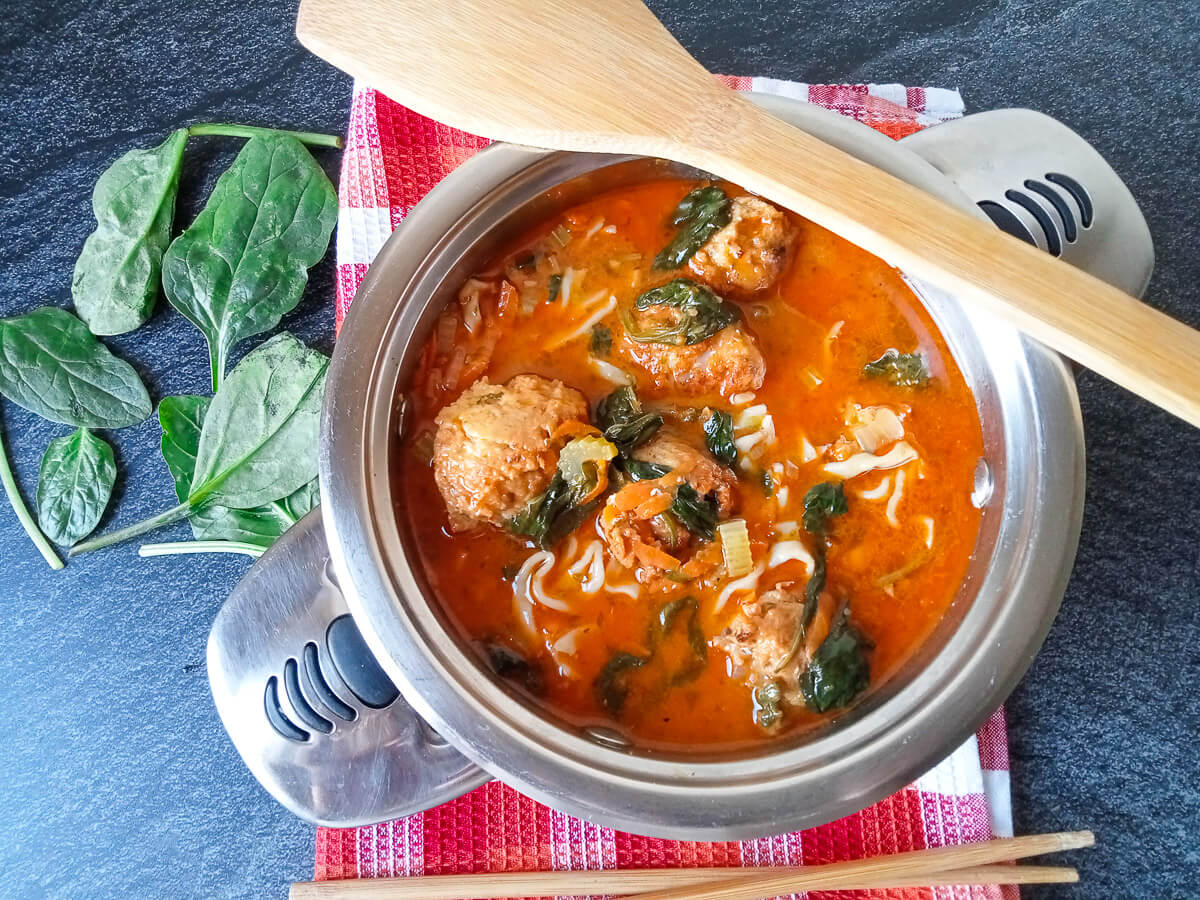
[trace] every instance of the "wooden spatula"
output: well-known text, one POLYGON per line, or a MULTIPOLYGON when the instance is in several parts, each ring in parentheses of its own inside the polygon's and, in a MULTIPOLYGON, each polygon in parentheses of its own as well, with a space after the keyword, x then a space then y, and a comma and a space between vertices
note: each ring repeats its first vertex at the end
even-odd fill
POLYGON ((302 0, 297 26, 299 40, 315 53, 413 110, 468 131, 501 140, 547 148, 657 156, 688 164, 736 182, 828 228, 909 273, 1005 317, 1024 332, 1196 426, 1200 422, 1200 334, 1093 277, 952 208, 901 181, 775 119, 717 81, 684 50, 639 0, 302 0))

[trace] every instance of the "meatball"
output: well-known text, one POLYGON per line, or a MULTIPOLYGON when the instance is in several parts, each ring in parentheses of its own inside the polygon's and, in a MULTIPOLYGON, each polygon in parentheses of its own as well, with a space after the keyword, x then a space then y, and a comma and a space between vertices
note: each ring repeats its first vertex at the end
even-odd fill
POLYGON ((694 395, 714 393, 726 397, 739 393, 758 390, 762 385, 766 368, 764 358, 753 338, 739 325, 731 325, 719 331, 709 339, 693 345, 675 345, 660 343, 639 343, 627 338, 627 346, 630 357, 652 375, 658 385, 694 395))
POLYGON ((451 530, 458 532, 487 522, 501 527, 547 487, 557 466, 557 449, 551 436, 562 423, 573 420, 587 421, 588 409, 584 395, 560 382, 533 375, 517 375, 504 385, 494 385, 482 377, 437 415, 433 459, 435 480, 448 509, 451 530))
POLYGON ((728 627, 713 639, 713 646, 727 654, 733 664, 735 676, 740 675, 751 687, 761 687, 772 681, 779 682, 784 701, 794 704, 803 703, 798 681, 807 667, 808 659, 828 634, 829 624, 828 611, 831 604, 824 595, 801 647, 796 645, 805 598, 803 587, 789 583, 766 591, 751 602, 744 604, 728 627))
POLYGON ((794 235, 784 213, 758 198, 746 196, 732 200, 730 222, 711 236, 689 261, 691 270, 717 288, 753 292, 768 288, 783 271, 794 235))
POLYGON ((668 432, 661 432, 632 454, 636 459, 670 468, 671 472, 662 479, 661 487, 652 487, 648 502, 651 510, 661 505, 661 510, 644 514, 635 509, 626 509, 616 495, 610 497, 599 519, 601 531, 615 560, 625 567, 635 569, 640 582, 651 583, 664 577, 667 572, 679 568, 679 554, 690 545, 692 538, 689 532, 671 518, 661 514, 671 503, 676 483, 687 482, 702 497, 715 496, 720 517, 726 517, 733 510, 735 478, 730 472, 686 441, 668 432))

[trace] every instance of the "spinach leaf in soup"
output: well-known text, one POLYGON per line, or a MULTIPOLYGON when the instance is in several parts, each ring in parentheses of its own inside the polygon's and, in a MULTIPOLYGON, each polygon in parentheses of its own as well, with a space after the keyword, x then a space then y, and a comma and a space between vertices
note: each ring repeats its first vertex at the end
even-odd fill
MULTIPOLYGON (((196 540, 225 540, 247 543, 266 548, 319 503, 319 481, 315 478, 287 496, 249 509, 236 509, 211 503, 196 509, 188 519, 196 540)), ((159 404, 158 417, 162 429, 161 446, 162 455, 175 484, 176 496, 184 503, 191 491, 192 478, 204 419, 211 401, 206 397, 187 395, 165 397, 159 404)))
POLYGON ((809 489, 804 498, 803 526, 810 533, 821 535, 827 531, 832 518, 846 513, 848 509, 843 482, 821 482, 809 489))
POLYGON ((869 665, 864 652, 870 645, 866 638, 849 622, 849 609, 845 607, 832 626, 828 635, 818 648, 800 680, 800 689, 809 708, 819 713, 847 706, 869 685, 869 665))
POLYGON ((717 501, 713 493, 703 497, 686 481, 678 486, 674 500, 670 509, 671 514, 689 531, 707 541, 714 539, 718 513, 717 501))
POLYGON ((548 303, 554 303, 558 298, 561 290, 562 278, 562 274, 554 274, 549 277, 548 284, 548 303))
POLYGON ((675 687, 695 679, 703 670, 707 662, 707 641, 699 622, 699 605, 695 596, 687 595, 669 602, 660 609, 658 619, 659 635, 651 635, 651 645, 656 647, 659 640, 664 639, 670 634, 676 621, 681 620, 685 621, 685 635, 691 657, 668 677, 668 686, 675 687))
POLYGON ((150 317, 158 294, 163 255, 169 245, 187 129, 176 130, 158 147, 128 151, 101 174, 93 190, 92 204, 97 226, 85 242, 74 269, 71 291, 77 313, 95 335, 114 335, 134 330, 150 317))
POLYGON ((704 420, 703 427, 707 447, 710 453, 719 461, 728 466, 734 465, 737 460, 738 452, 735 444, 732 418, 729 413, 719 410, 712 410, 708 418, 704 420))
POLYGON ((502 678, 515 682, 534 695, 539 695, 545 692, 545 683, 541 670, 514 649, 503 644, 492 642, 484 645, 489 664, 494 672, 502 678))
POLYGON ((593 683, 594 692, 601 706, 614 716, 619 715, 627 699, 630 688, 629 681, 632 672, 649 662, 650 656, 642 657, 626 651, 619 651, 610 658, 593 683))
POLYGON ((163 262, 163 284, 169 302, 200 329, 208 341, 213 389, 220 387, 231 349, 244 339, 275 327, 283 315, 296 307, 307 281, 307 270, 324 256, 337 215, 337 196, 328 178, 299 140, 280 134, 251 138, 218 181, 206 205, 193 223, 170 245, 163 262))
MULTIPOLYGON (((246 510, 295 494, 316 478, 320 413, 328 358, 284 332, 263 343, 238 364, 211 402, 204 417, 188 494, 178 506, 145 520, 79 544, 71 551, 75 554, 100 549, 186 517, 206 506, 215 505, 246 510)), ((177 461, 185 454, 181 440, 171 450, 177 461)), ((180 477, 173 471, 178 489, 180 477)))
POLYGON ((920 352, 902 353, 893 348, 888 350, 880 357, 864 366, 863 373, 869 377, 883 378, 896 387, 923 387, 932 379, 924 357, 920 352))
POLYGON ((0 393, 19 405, 49 420, 77 427, 114 429, 136 424, 148 417, 152 409, 148 393, 134 368, 111 354, 77 317, 62 309, 43 307, 30 312, 0 320, 0 393))
POLYGON ((731 216, 731 200, 721 188, 712 185, 692 190, 682 199, 672 215, 671 224, 679 229, 676 235, 653 260, 653 270, 668 270, 682 267, 712 235, 729 223, 731 216))
POLYGON ((649 440, 663 425, 663 417, 659 414, 645 412, 632 387, 622 386, 603 398, 597 405, 595 419, 605 438, 615 444, 622 456, 626 457, 634 449, 649 440))
POLYGON ((110 499, 117 473, 113 450, 109 444, 86 429, 82 428, 51 442, 42 458, 37 489, 37 505, 40 528, 51 540, 63 545, 74 544, 95 529, 110 499))
POLYGON ((707 287, 685 278, 678 278, 642 293, 635 301, 636 309, 644 311, 658 306, 676 311, 672 319, 661 324, 641 326, 627 313, 622 316, 626 330, 632 340, 641 343, 659 343, 680 346, 700 343, 710 338, 718 332, 740 320, 740 315, 736 307, 724 300, 707 287))
POLYGON ((541 549, 548 549, 576 528, 600 499, 594 496, 607 481, 607 468, 618 449, 610 442, 593 434, 572 439, 560 452, 556 471, 547 489, 509 522, 509 527, 514 533, 530 537, 541 549))
POLYGON ((613 337, 611 330, 602 324, 597 324, 591 329, 590 347, 590 351, 593 356, 600 357, 607 357, 611 352, 613 337))
POLYGON ((659 478, 669 473, 671 469, 666 465, 651 463, 632 458, 625 458, 622 463, 627 474, 635 481, 648 480, 659 478))

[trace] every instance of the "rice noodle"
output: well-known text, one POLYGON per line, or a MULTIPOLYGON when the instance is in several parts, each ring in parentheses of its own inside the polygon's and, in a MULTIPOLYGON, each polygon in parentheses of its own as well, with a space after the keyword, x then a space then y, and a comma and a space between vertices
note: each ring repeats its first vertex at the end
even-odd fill
POLYGON ((918 453, 905 441, 899 441, 883 456, 866 453, 858 453, 845 460, 827 463, 823 468, 826 473, 848 480, 874 470, 896 468, 918 459, 918 453))
POLYGON ((815 566, 815 560, 805 546, 798 540, 793 539, 777 542, 772 547, 768 559, 767 568, 772 569, 789 561, 797 561, 803 563, 806 569, 806 574, 811 574, 815 566))
POLYGON ((585 549, 583 554, 568 569, 569 574, 580 579, 580 585, 583 592, 589 594, 595 593, 602 589, 605 585, 606 578, 603 541, 594 540, 585 549))
POLYGON ((599 217, 591 226, 584 236, 585 241, 594 235, 604 227, 604 219, 599 217))
POLYGON ((586 273, 586 269, 578 271, 569 266, 564 272, 560 284, 559 298, 562 306, 565 306, 569 304, 574 281, 577 275, 582 280, 583 275, 586 273))
POLYGON ((556 564, 556 555, 548 551, 537 551, 529 556, 522 565, 513 582, 513 591, 518 613, 532 633, 536 633, 536 627, 533 620, 535 603, 544 607, 562 612, 570 612, 570 607, 565 602, 549 595, 545 591, 543 580, 556 564))
POLYGON ((754 392, 743 392, 732 395, 729 399, 732 404, 736 406, 742 406, 750 403, 754 400, 756 396, 754 392))
POLYGON ((801 457, 803 462, 810 462, 817 458, 817 453, 815 449, 805 436, 801 436, 801 457))
POLYGON ((878 500, 883 498, 889 493, 891 486, 891 476, 887 474, 876 487, 868 490, 862 490, 858 492, 860 498, 868 500, 878 500))
POLYGON ((896 473, 895 480, 895 487, 886 507, 886 516, 890 524, 894 527, 899 528, 900 523, 896 515, 897 508, 903 493, 905 474, 904 470, 901 470, 896 473))
POLYGON ((714 612, 720 612, 734 593, 754 590, 757 586, 758 581, 767 566, 764 562, 760 562, 753 571, 743 577, 730 582, 721 590, 714 608, 714 612))
POLYGON ((597 324, 616 309, 617 302, 615 295, 610 295, 608 301, 600 305, 585 321, 572 331, 562 335, 546 345, 546 350, 553 350, 581 337, 590 332, 593 326, 597 324))
POLYGON ((774 527, 775 533, 781 537, 793 537, 799 535, 799 524, 795 521, 788 520, 783 522, 777 522, 774 527))
POLYGON ((637 381, 632 375, 611 363, 591 356, 590 361, 591 366, 600 376, 617 385, 634 385, 637 381))
POLYGON ((934 534, 934 527, 935 523, 933 517, 929 516, 918 516, 918 520, 922 522, 926 530, 925 543, 928 548, 932 549, 934 534))
POLYGON ((787 507, 789 495, 789 489, 785 484, 785 486, 778 488, 775 494, 779 510, 782 510, 787 507))

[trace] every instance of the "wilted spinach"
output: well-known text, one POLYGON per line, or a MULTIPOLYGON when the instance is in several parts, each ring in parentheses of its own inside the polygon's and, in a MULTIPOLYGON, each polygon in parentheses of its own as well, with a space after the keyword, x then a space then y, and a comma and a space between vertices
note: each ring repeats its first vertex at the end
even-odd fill
POLYGON ((590 347, 590 351, 593 356, 602 357, 608 356, 611 351, 613 339, 612 331, 607 327, 601 324, 597 324, 591 329, 590 347))
POLYGON ((736 463, 738 452, 735 444, 732 418, 729 413, 719 410, 713 410, 703 424, 707 447, 709 451, 717 460, 726 465, 731 466, 736 463))
POLYGON ((646 480, 651 480, 662 477, 671 471, 670 467, 660 464, 651 463, 632 458, 628 458, 623 461, 623 466, 627 474, 635 481, 646 480))
POLYGON ((715 535, 715 530, 718 517, 718 506, 714 493, 702 498, 691 484, 684 482, 677 487, 675 498, 670 509, 671 514, 688 530, 705 540, 712 540, 715 535))
POLYGON ((189 493, 182 504, 151 518, 77 545, 71 553, 82 553, 111 545, 183 518, 202 507, 213 504, 246 510, 290 495, 309 484, 317 475, 316 445, 318 440, 321 405, 328 359, 285 332, 275 336, 247 355, 237 366, 212 401, 203 422, 189 493))
POLYGON ((555 274, 550 276, 548 283, 548 303, 554 303, 558 298, 561 290, 562 278, 562 274, 555 274))
POLYGON ((889 349, 880 357, 864 366, 863 373, 870 377, 884 378, 895 387, 917 387, 926 385, 931 378, 923 355, 918 352, 901 354, 896 349, 889 349))
POLYGON ((0 319, 0 393, 19 405, 49 420, 78 427, 97 428, 118 428, 139 423, 151 413, 151 404, 146 389, 132 366, 112 355, 77 317, 62 309, 44 306, 26 314, 0 319))
POLYGON ((679 311, 678 319, 674 323, 641 327, 628 315, 624 316, 624 322, 629 338, 640 343, 660 343, 672 345, 693 345, 708 339, 724 328, 737 322, 741 318, 737 308, 725 301, 707 287, 685 278, 678 278, 643 293, 634 301, 637 310, 645 310, 657 305, 679 311))
POLYGON ((324 256, 337 215, 337 196, 327 176, 299 141, 284 134, 252 137, 219 180, 206 205, 192 225, 171 243, 163 262, 163 285, 170 303, 201 330, 209 343, 213 390, 220 388, 230 350, 242 340, 273 328, 299 301, 307 280, 307 270, 324 256))
POLYGON ((505 645, 497 643, 486 643, 484 648, 489 664, 494 672, 502 678, 514 681, 536 696, 542 694, 545 688, 544 678, 539 668, 513 649, 505 645))
POLYGON ((800 689, 809 708, 820 714, 837 707, 845 707, 869 685, 869 667, 864 650, 870 646, 868 641, 849 621, 849 610, 847 606, 832 625, 828 635, 818 648, 800 680, 800 689))
POLYGON ((72 295, 77 313, 95 335, 123 334, 140 326, 150 317, 158 294, 163 255, 169 244, 187 129, 177 129, 158 147, 128 151, 102 174, 95 185, 92 204, 97 226, 85 242, 73 272, 72 295))
POLYGON ((619 715, 629 694, 629 680, 633 671, 649 662, 650 656, 642 657, 626 651, 621 651, 611 657, 596 678, 593 686, 599 703, 613 716, 619 715))
MULTIPOLYGON (((691 654, 691 659, 677 671, 671 674, 668 680, 670 687, 678 686, 694 679, 702 672, 707 662, 707 642, 699 622, 699 607, 695 596, 688 595, 669 602, 660 610, 658 618, 660 631, 658 638, 665 638, 678 618, 686 612, 686 637, 691 654)), ((652 635, 652 647, 657 645, 652 635)))
POLYGON ((540 548, 549 549, 581 523, 592 505, 581 507, 576 505, 578 497, 560 472, 556 472, 545 492, 534 499, 510 521, 509 526, 513 533, 529 537, 540 548))
MULTIPOLYGON (((319 483, 315 478, 290 495, 249 509, 239 509, 213 504, 200 507, 192 513, 189 520, 194 537, 198 540, 221 540, 247 543, 266 548, 319 503, 319 483)), ((204 419, 211 401, 206 397, 187 395, 164 397, 159 403, 158 416, 162 429, 161 452, 175 484, 176 495, 181 502, 186 502, 190 490, 204 419)))
POLYGON ((632 387, 624 386, 613 391, 599 402, 596 409, 596 421, 606 439, 616 444, 623 457, 652 437, 663 424, 663 417, 658 414, 645 412, 632 387))
POLYGON ((116 478, 115 456, 110 445, 83 427, 50 443, 42 458, 37 491, 38 518, 42 531, 52 540, 63 545, 73 544, 93 531, 108 504, 116 478))
POLYGON ((845 496, 843 482, 823 482, 815 485, 806 494, 804 500, 803 526, 806 530, 817 535, 823 535, 827 530, 831 518, 844 514, 849 510, 845 496))
POLYGON ((671 224, 679 228, 678 233, 655 258, 653 265, 654 270, 667 270, 682 267, 715 232, 729 223, 731 216, 731 201, 721 188, 712 185, 692 190, 682 199, 672 215, 671 224))

